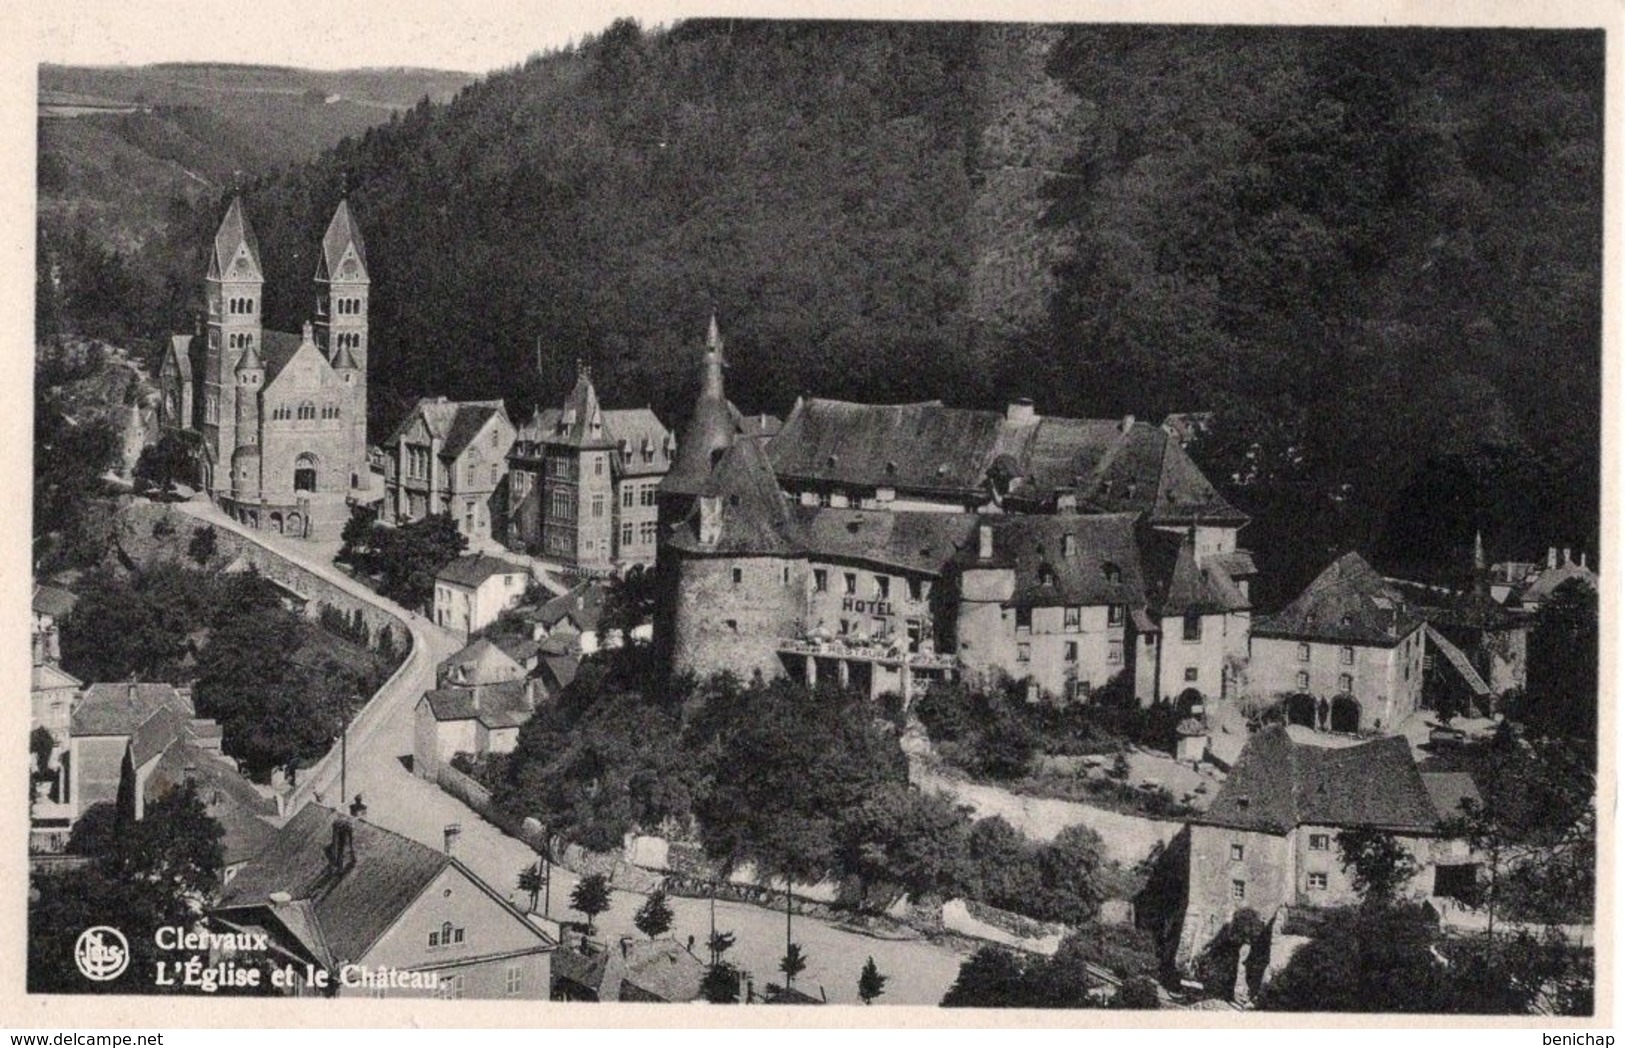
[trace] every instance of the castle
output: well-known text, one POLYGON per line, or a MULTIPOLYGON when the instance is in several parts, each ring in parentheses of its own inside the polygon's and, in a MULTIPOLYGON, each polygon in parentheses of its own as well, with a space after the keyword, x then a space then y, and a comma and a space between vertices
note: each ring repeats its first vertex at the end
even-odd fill
POLYGON ((365 244, 346 201, 340 201, 323 238, 315 276, 315 312, 298 335, 263 327, 264 277, 258 241, 240 199, 233 199, 213 241, 205 283, 207 334, 173 336, 160 368, 161 420, 166 429, 192 431, 201 438, 201 485, 219 506, 243 524, 299 537, 326 538, 338 535, 354 503, 376 501, 367 454, 368 277, 365 244))

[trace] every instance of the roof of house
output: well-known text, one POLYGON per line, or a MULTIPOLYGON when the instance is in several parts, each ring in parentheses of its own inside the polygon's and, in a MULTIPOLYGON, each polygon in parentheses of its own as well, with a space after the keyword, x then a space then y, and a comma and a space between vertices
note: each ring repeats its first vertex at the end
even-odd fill
POLYGON ((1393 647, 1423 624, 1419 615, 1405 602, 1401 594, 1385 581, 1358 553, 1349 552, 1327 567, 1294 601, 1274 615, 1254 619, 1252 627, 1253 636, 1311 640, 1393 647))
POLYGON ((354 221, 346 199, 341 199, 323 236, 322 253, 317 274, 317 280, 328 279, 338 270, 347 246, 353 245, 363 272, 357 277, 345 277, 346 280, 365 280, 367 267, 365 246, 359 226, 354 221))
POLYGON ((950 408, 937 401, 891 405, 872 405, 821 399, 800 400, 768 447, 777 475, 798 480, 904 490, 977 500, 993 490, 1020 504, 1048 504, 1063 491, 1073 491, 1081 505, 1096 512, 1143 512, 1152 523, 1245 523, 1247 518, 1221 497, 1181 448, 1162 428, 1132 421, 1077 419, 1031 415, 1013 417, 994 411, 950 408))
POLYGON ((507 728, 522 725, 533 715, 535 707, 530 681, 514 680, 468 687, 441 688, 426 692, 422 699, 438 722, 476 720, 488 728, 507 728))
POLYGON ((234 197, 215 235, 208 273, 209 277, 218 279, 224 276, 243 245, 248 247, 248 258, 252 265, 252 272, 235 275, 240 279, 262 279, 263 270, 261 265, 259 244, 252 226, 247 217, 240 197, 234 197))
POLYGON ((783 429, 783 421, 775 416, 765 413, 747 416, 740 412, 730 401, 727 408, 739 435, 765 440, 774 436, 783 429))
POLYGON ((1426 625, 1427 643, 1444 656, 1447 664, 1452 667, 1471 692, 1477 697, 1486 698, 1492 694, 1491 688, 1463 651, 1431 625, 1426 625))
POLYGON ((1190 533, 1177 537, 1163 532, 1151 532, 1145 536, 1156 580, 1158 612, 1164 616, 1219 614, 1250 609, 1250 602, 1224 568, 1241 563, 1239 558, 1224 555, 1196 556, 1194 538, 1190 533))
MULTIPOLYGON (((506 409, 503 400, 469 401, 452 401, 441 396, 421 398, 401 422, 385 444, 398 444, 420 418, 432 437, 441 441, 440 457, 449 461, 458 457, 479 434, 488 421, 499 415, 506 418, 506 409)), ((508 448, 500 448, 502 455, 506 455, 508 448)))
POLYGON ((527 614, 527 618, 541 624, 551 630, 560 622, 568 618, 574 623, 578 631, 596 630, 607 602, 608 590, 604 584, 590 580, 579 584, 565 593, 552 598, 527 614))
POLYGON ((361 960, 442 871, 453 863, 448 855, 360 819, 351 819, 314 802, 305 806, 278 832, 274 841, 227 884, 217 910, 267 907, 313 956, 327 963, 361 960), (337 869, 329 855, 336 823, 342 820, 350 825, 356 863, 348 869, 337 869), (292 903, 275 904, 269 896, 282 891, 290 895, 292 903))
POLYGON ((175 360, 177 377, 184 383, 190 383, 193 379, 193 371, 191 359, 191 351, 192 335, 186 334, 173 334, 166 354, 168 358, 175 360))
POLYGON ((1078 515, 1030 515, 986 516, 979 521, 993 529, 993 558, 989 561, 976 560, 977 544, 974 537, 960 557, 965 567, 992 566, 1012 568, 1015 573, 1015 588, 1009 602, 1016 606, 1100 605, 1117 604, 1139 607, 1146 603, 1147 588, 1136 538, 1135 516, 1131 514, 1078 515))
POLYGON ((669 431, 649 407, 621 409, 607 409, 603 411, 605 433, 625 453, 612 459, 617 474, 625 476, 663 475, 670 466, 671 438, 669 431), (648 462, 644 461, 643 450, 646 446, 652 452, 648 462))
MULTIPOLYGON (((305 337, 301 334, 279 331, 267 328, 262 331, 258 352, 265 375, 265 386, 269 386, 306 343, 305 337)), ((313 340, 310 345, 314 346, 313 340)))
POLYGON ((598 950, 560 950, 553 956, 554 976, 572 981, 592 992, 600 1002, 637 1001, 681 1003, 698 999, 707 965, 675 939, 640 940, 629 937, 598 950))
POLYGON ((171 706, 162 706, 153 712, 130 736, 128 747, 132 765, 139 768, 160 755, 178 740, 184 739, 188 731, 191 719, 188 714, 171 706))
POLYGON ((34 585, 31 608, 34 613, 48 615, 54 618, 61 618, 71 613, 78 601, 77 596, 70 591, 62 588, 48 585, 34 585))
POLYGON ((1482 803, 1482 798, 1471 775, 1465 772, 1424 772, 1421 776, 1425 787, 1441 821, 1449 820, 1463 815, 1463 803, 1470 801, 1476 805, 1482 803))
POLYGON ((41 691, 68 688, 79 689, 83 683, 64 671, 60 667, 50 663, 41 663, 33 666, 31 676, 31 691, 41 691))
POLYGON ((528 662, 538 657, 542 649, 542 643, 527 636, 503 633, 492 636, 493 643, 511 660, 523 670, 528 662))
POLYGON ((89 685, 72 715, 71 733, 76 736, 117 735, 130 736, 160 708, 172 707, 189 719, 196 713, 190 695, 166 683, 124 683, 98 683, 89 685))
POLYGON ((478 638, 441 662, 438 675, 441 680, 461 685, 475 685, 515 679, 523 675, 523 668, 501 645, 486 638, 478 638))
POLYGON ((1598 589, 1598 576, 1592 569, 1571 561, 1552 568, 1543 568, 1529 576, 1517 597, 1523 604, 1534 604, 1550 600, 1561 586, 1572 582, 1585 587, 1594 592, 1598 589))
POLYGON ((462 556, 444 566, 436 575, 436 580, 475 588, 494 576, 513 574, 529 575, 528 568, 489 554, 479 552, 462 556))
POLYGON ((1325 747, 1294 742, 1282 725, 1272 725, 1258 732, 1249 741, 1207 811, 1191 819, 1193 823, 1282 834, 1300 825, 1373 828, 1402 833, 1431 834, 1438 831, 1439 815, 1403 736, 1390 736, 1348 747, 1325 747))
POLYGON ((963 513, 900 512, 796 506, 791 510, 802 546, 816 559, 860 562, 917 574, 938 575, 968 543, 972 545, 976 516, 963 513))
POLYGON ((229 763, 217 755, 199 747, 183 735, 172 740, 162 753, 146 785, 148 798, 159 799, 184 781, 193 781, 209 815, 220 824, 224 832, 222 843, 224 861, 228 866, 247 861, 262 853, 276 836, 277 830, 264 819, 278 815, 276 801, 258 791, 229 763))

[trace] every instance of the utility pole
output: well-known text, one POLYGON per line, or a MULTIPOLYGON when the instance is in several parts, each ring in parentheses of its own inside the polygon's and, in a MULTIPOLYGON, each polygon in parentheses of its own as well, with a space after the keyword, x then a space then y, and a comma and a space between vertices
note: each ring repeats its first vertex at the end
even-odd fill
POLYGON ((347 787, 347 737, 348 725, 346 724, 341 730, 341 778, 340 801, 348 796, 347 787))

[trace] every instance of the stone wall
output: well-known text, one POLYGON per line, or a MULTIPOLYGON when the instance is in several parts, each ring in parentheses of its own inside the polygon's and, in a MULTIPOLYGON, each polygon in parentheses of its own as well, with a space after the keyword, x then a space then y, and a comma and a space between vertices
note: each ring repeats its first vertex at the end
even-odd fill
POLYGON ((782 673, 777 647, 779 639, 803 634, 807 566, 804 560, 764 557, 711 558, 685 557, 680 563, 673 638, 674 665, 679 671, 690 670, 701 676, 728 670, 747 680, 757 671, 769 679, 782 673))

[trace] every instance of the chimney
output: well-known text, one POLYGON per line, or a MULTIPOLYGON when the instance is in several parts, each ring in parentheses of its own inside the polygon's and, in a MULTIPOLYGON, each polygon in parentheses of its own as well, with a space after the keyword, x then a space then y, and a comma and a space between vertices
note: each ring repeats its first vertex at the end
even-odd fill
POLYGON ((1056 513, 1075 513, 1077 509, 1077 496, 1075 490, 1070 487, 1056 488, 1056 513))
POLYGON ((623 959, 629 955, 630 948, 634 941, 633 937, 629 935, 623 935, 620 940, 620 946, 623 959))
POLYGON ((449 857, 454 854, 456 842, 461 832, 460 823, 446 824, 443 831, 444 851, 449 857))
POLYGON ((713 496, 702 496, 699 501, 700 514, 699 527, 699 540, 702 545, 713 546, 719 541, 722 524, 722 506, 720 498, 713 496))
POLYGON ((336 874, 341 874, 354 866, 356 861, 353 841, 354 829, 351 819, 340 814, 332 824, 332 834, 328 850, 329 869, 336 874))
POLYGON ((1125 434, 1131 430, 1135 422, 1135 416, 1130 414, 1124 416, 1121 425, 1121 432, 1125 434))
POLYGON ((1547 564, 1547 569, 1555 569, 1557 566, 1557 547, 1549 547, 1548 551, 1547 564))
POLYGON ((1076 535, 1067 533, 1062 536, 1061 550, 1063 559, 1073 559, 1076 554, 1076 535))
POLYGON ((304 321, 302 328, 302 343, 313 343, 314 339, 313 334, 313 325, 308 319, 304 321))
POLYGON ((1579 566, 1582 568, 1587 568, 1587 553, 1581 552, 1579 559, 1579 566))
POLYGON ((985 523, 978 526, 978 559, 983 560, 991 560, 993 556, 993 530, 991 525, 985 523))
POLYGON ((1562 552, 1562 561, 1565 566, 1568 566, 1571 562, 1571 548, 1564 548, 1562 552))
POLYGON ((1032 399, 1023 397, 1008 403, 1006 411, 1006 421, 1011 422, 1028 422, 1034 418, 1035 413, 1032 399))

